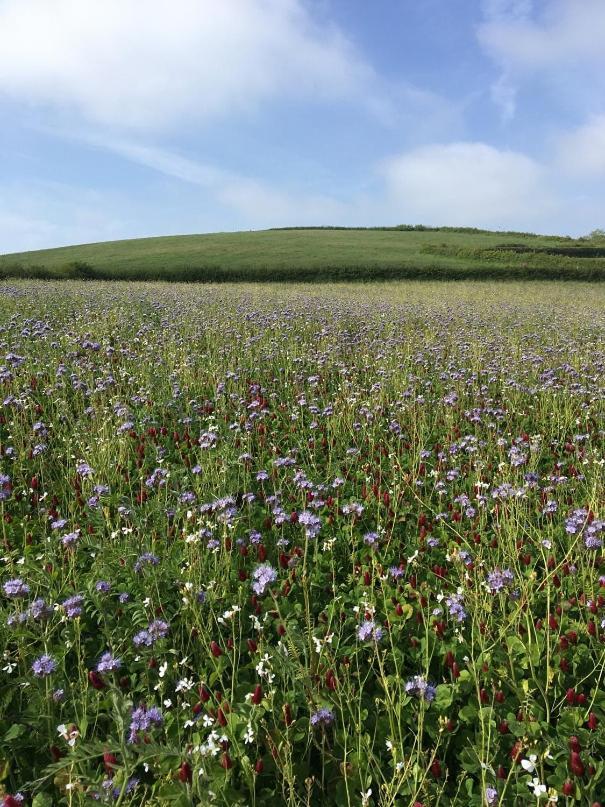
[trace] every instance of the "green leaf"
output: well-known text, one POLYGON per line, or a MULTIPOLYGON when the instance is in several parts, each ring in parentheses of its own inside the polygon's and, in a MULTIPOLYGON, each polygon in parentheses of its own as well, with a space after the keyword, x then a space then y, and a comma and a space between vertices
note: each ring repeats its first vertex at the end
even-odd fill
POLYGON ((23 724, 19 724, 15 723, 11 727, 6 733, 3 738, 3 742, 8 743, 22 736, 25 732, 26 728, 23 724))
POLYGON ((438 711, 444 711, 452 705, 454 692, 453 689, 450 685, 442 684, 437 686, 436 696, 434 701, 434 705, 438 711))

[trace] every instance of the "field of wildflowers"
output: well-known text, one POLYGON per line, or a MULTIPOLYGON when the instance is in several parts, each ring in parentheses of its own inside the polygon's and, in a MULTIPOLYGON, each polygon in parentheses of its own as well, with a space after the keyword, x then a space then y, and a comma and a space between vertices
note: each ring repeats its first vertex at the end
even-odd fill
POLYGON ((359 288, 82 283, 5 282, 0 288, 0 526, 0 797, 6 807, 68 805, 368 805, 402 807, 597 804, 605 799, 605 495, 605 289, 577 284, 386 284, 359 288))

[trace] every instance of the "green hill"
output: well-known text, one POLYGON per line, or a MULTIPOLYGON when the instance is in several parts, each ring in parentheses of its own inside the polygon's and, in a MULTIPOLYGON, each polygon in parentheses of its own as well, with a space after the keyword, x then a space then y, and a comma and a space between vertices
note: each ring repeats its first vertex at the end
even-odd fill
POLYGON ((245 232, 159 237, 98 243, 0 255, 0 277, 77 278, 190 281, 244 281, 381 280, 399 278, 461 279, 466 278, 605 280, 605 244, 594 244, 593 240, 486 231, 467 228, 433 228, 401 226, 393 228, 295 228, 245 232))

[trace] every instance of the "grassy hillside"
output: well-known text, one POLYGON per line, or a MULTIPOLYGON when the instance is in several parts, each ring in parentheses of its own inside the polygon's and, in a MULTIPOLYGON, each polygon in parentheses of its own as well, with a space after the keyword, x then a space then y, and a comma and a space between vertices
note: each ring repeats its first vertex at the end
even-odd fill
POLYGON ((511 278, 605 280, 605 248, 588 242, 550 236, 468 230, 413 228, 354 229, 338 228, 294 228, 261 231, 161 237, 97 243, 20 253, 0 255, 0 276, 53 278, 86 277, 102 279, 215 281, 337 280, 362 280, 404 278, 511 278))

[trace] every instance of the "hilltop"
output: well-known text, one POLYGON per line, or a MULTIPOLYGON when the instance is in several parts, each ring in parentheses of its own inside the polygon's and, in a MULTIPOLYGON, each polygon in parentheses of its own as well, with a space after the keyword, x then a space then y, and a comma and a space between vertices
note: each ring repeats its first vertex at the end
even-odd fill
POLYGON ((514 232, 499 232, 467 228, 435 228, 402 225, 390 228, 342 228, 338 227, 290 228, 228 233, 155 237, 78 245, 19 253, 0 255, 0 277, 72 278, 219 282, 224 281, 288 281, 381 280, 402 278, 453 279, 554 279, 605 280, 605 246, 600 241, 514 232))

